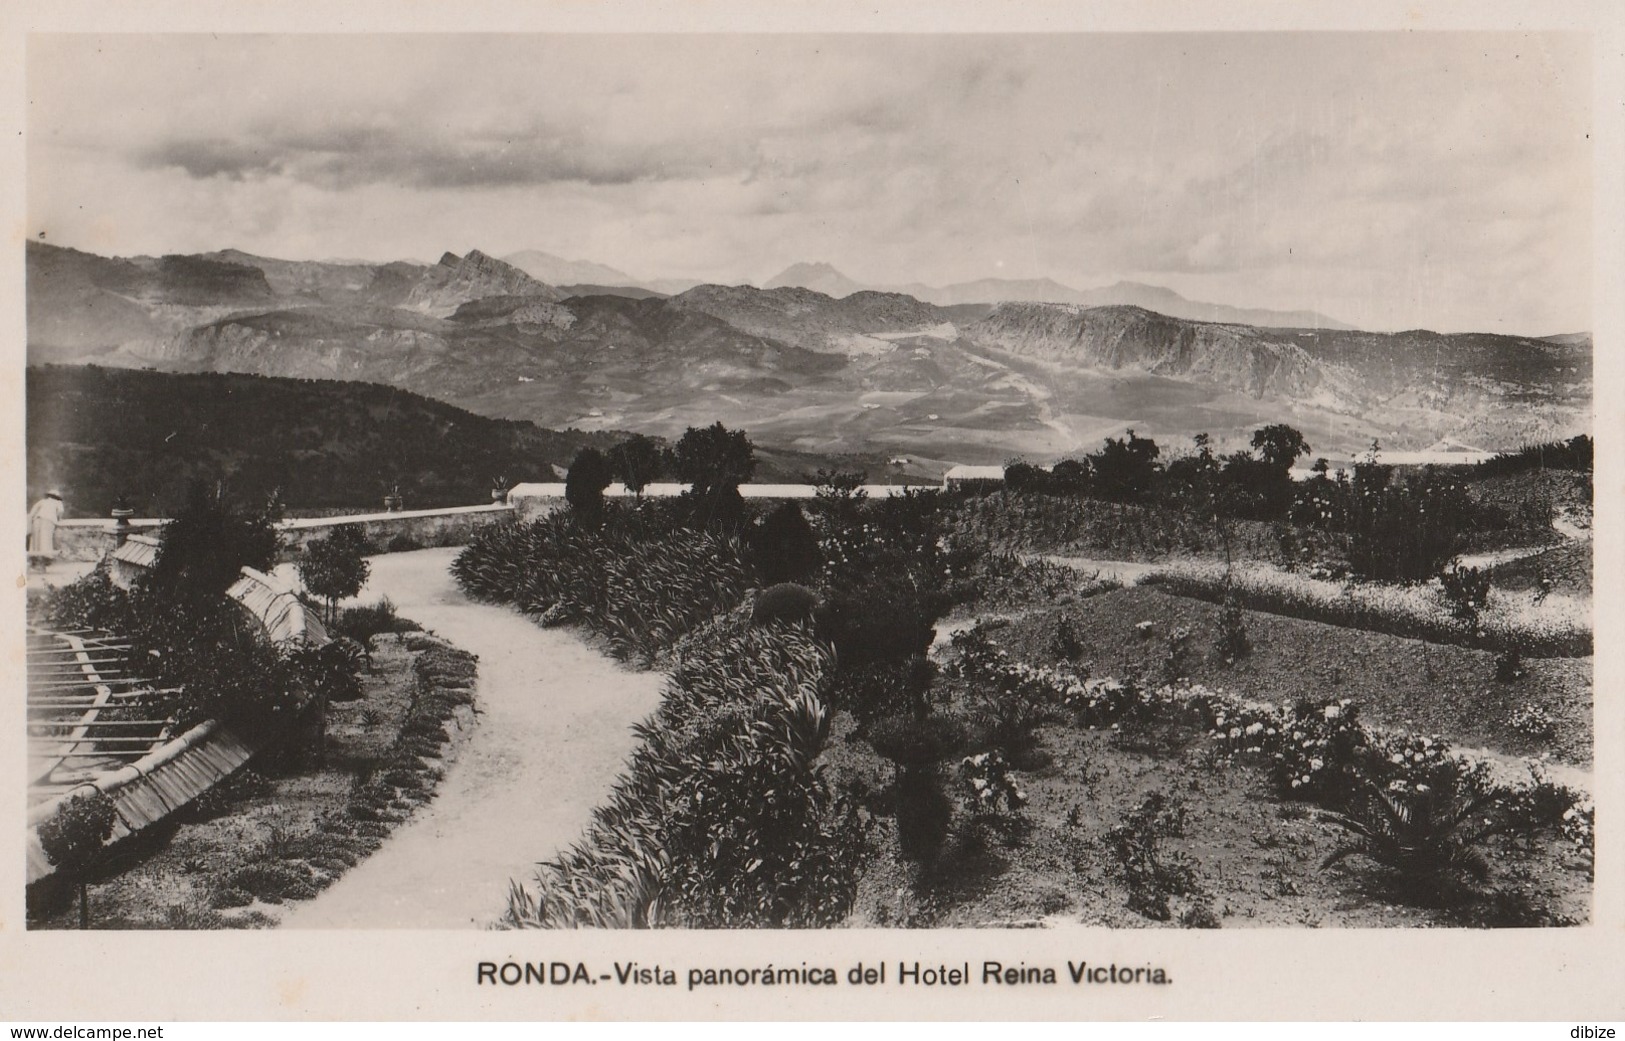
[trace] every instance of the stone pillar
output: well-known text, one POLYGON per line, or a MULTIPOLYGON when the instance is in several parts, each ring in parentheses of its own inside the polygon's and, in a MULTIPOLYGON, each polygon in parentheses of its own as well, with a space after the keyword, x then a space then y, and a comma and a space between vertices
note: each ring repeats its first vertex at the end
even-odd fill
POLYGON ((116 540, 115 546, 124 546, 133 530, 130 519, 134 511, 126 507, 113 507, 111 514, 115 521, 114 529, 116 540))

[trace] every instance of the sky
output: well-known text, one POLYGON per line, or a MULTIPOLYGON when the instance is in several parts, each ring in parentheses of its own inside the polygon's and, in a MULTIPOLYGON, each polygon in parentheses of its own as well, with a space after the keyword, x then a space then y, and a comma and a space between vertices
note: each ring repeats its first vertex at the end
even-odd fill
POLYGON ((991 35, 692 35, 32 36, 28 46, 27 189, 31 235, 109 256, 235 249, 290 259, 424 260, 477 248, 497 257, 527 248, 611 265, 639 277, 761 283, 795 261, 824 261, 866 284, 1048 277, 1080 289, 1128 279, 1169 286, 1193 298, 1238 306, 1317 310, 1363 328, 1550 334, 1591 328, 1591 68, 1585 37, 1571 34, 1389 32, 991 35))

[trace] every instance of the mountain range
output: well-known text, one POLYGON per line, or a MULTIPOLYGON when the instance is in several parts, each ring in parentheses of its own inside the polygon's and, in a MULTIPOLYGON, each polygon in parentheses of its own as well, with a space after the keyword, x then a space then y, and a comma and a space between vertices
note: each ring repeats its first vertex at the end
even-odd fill
POLYGON ((1254 326, 1346 330, 1352 327, 1313 311, 1281 311, 1239 308, 1190 300, 1170 289, 1126 280, 1092 290, 1078 290, 1048 278, 1027 280, 985 279, 937 287, 916 283, 893 286, 867 286, 854 281, 827 263, 796 263, 762 284, 764 288, 802 287, 839 298, 863 291, 902 293, 939 306, 1017 302, 1063 303, 1090 306, 1133 305, 1170 316, 1206 322, 1249 324, 1254 326))
POLYGON ((587 430, 637 430, 669 436, 714 419, 749 430, 757 443, 816 453, 876 452, 905 457, 915 466, 1052 457, 1089 448, 1128 427, 1167 438, 1207 431, 1221 444, 1241 442, 1260 423, 1291 422, 1322 452, 1358 451, 1375 438, 1391 449, 1420 449, 1444 438, 1491 450, 1589 429, 1592 380, 1589 335, 1541 339, 1484 334, 1372 333, 1310 325, 1288 328, 1187 318, 1133 303, 1031 302, 943 305, 910 294, 860 289, 839 296, 803 287, 695 286, 669 296, 646 290, 638 297, 593 283, 566 290, 477 250, 433 263, 353 264, 275 260, 238 252, 119 259, 30 242, 27 253, 29 360, 384 382, 491 416, 587 430))

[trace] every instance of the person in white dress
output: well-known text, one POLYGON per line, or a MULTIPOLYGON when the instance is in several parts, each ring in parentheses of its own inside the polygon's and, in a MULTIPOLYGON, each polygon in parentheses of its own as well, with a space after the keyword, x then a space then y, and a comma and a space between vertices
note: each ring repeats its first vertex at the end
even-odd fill
POLYGON ((65 507, 59 490, 52 489, 31 508, 29 515, 27 553, 31 567, 47 568, 54 559, 56 552, 55 541, 56 529, 65 507))

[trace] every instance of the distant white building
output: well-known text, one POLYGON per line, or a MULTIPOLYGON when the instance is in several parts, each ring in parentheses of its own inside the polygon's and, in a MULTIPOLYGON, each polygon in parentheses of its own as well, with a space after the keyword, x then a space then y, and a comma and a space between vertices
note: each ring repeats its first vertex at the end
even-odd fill
POLYGON ((943 489, 948 490, 961 490, 1002 487, 1005 480, 1005 467, 1001 465, 955 465, 944 474, 943 489))

